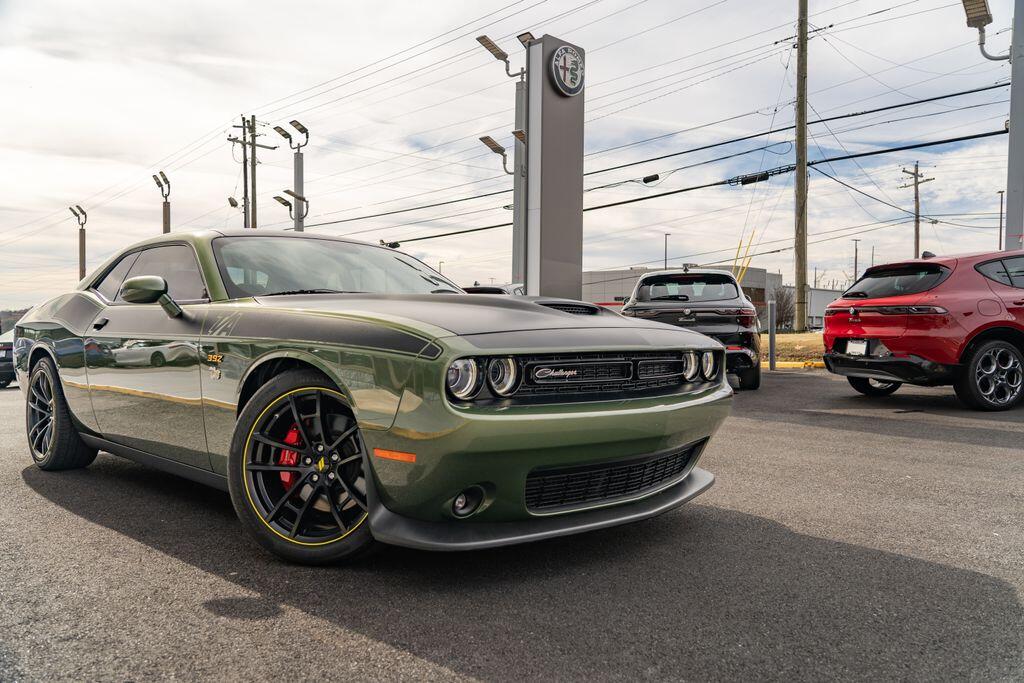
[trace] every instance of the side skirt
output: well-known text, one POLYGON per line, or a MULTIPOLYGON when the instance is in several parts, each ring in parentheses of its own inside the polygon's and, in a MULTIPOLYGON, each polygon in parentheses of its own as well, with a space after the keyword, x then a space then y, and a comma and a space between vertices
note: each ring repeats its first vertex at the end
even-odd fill
POLYGON ((100 438, 87 434, 80 434, 82 440, 89 446, 141 464, 227 492, 228 488, 227 478, 211 471, 201 469, 100 438))

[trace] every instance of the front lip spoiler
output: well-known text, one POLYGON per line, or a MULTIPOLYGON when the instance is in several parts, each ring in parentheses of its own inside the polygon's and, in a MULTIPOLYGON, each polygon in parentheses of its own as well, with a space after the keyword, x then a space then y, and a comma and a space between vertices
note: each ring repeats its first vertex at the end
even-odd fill
POLYGON ((378 498, 372 478, 368 478, 368 500, 370 529, 375 539, 383 543, 426 550, 441 551, 475 550, 542 540, 600 529, 650 518, 676 508, 709 489, 714 484, 714 474, 695 466, 682 481, 658 493, 634 502, 561 515, 540 517, 520 521, 496 523, 478 523, 453 519, 447 522, 428 522, 405 517, 388 510, 378 498))

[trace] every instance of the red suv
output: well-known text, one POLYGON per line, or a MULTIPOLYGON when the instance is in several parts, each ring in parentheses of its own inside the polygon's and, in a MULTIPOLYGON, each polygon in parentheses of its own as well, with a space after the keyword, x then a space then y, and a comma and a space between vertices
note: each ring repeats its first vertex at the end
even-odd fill
POLYGON ((934 258, 926 258, 872 267, 825 312, 825 365, 831 372, 847 376, 852 388, 863 394, 877 396, 892 394, 903 383, 931 386, 953 385, 960 400, 978 410, 1007 410, 1020 402, 1024 389, 1024 250, 934 258))

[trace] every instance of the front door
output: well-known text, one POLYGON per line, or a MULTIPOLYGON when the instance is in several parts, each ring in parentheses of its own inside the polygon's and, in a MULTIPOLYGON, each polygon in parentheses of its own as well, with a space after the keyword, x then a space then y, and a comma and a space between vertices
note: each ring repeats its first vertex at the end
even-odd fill
POLYGON ((128 304, 118 296, 96 317, 90 334, 98 352, 87 356, 90 392, 99 430, 107 440, 203 469, 210 469, 202 409, 199 339, 206 312, 206 290, 192 247, 182 244, 157 246, 142 251, 124 279, 144 275, 159 275, 167 281, 169 296, 181 305, 184 314, 173 319, 157 304, 128 304))

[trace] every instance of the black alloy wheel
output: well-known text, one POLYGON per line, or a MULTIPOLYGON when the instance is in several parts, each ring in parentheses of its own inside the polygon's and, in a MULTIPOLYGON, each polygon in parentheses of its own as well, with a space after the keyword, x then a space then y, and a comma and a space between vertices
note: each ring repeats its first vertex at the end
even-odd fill
POLYGON ((264 547, 287 559, 314 565, 336 561, 357 553, 373 542, 369 533, 365 447, 356 422, 343 394, 328 385, 325 377, 310 371, 292 371, 276 378, 256 393, 240 417, 229 467, 229 486, 237 513, 264 547), (244 444, 239 440, 244 430, 244 444))
POLYGON ((40 469, 49 471, 81 468, 89 465, 96 458, 97 450, 86 445, 80 437, 62 392, 56 368, 52 360, 48 357, 40 360, 34 365, 29 376, 26 406, 26 428, 30 452, 33 460, 40 469))

